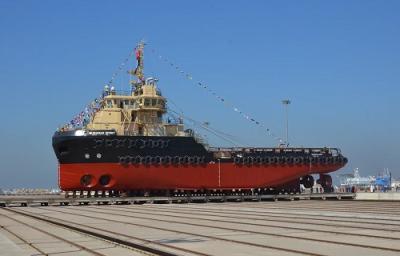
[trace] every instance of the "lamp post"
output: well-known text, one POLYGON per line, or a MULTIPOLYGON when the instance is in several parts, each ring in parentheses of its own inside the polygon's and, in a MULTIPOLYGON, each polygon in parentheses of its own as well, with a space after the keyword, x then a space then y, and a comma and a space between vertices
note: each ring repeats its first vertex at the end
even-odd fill
POLYGON ((288 119, 288 105, 292 102, 288 99, 284 99, 286 100, 282 100, 282 104, 283 104, 285 109, 286 123, 286 137, 285 142, 287 147, 289 144, 289 137, 288 132, 289 134, 288 119))

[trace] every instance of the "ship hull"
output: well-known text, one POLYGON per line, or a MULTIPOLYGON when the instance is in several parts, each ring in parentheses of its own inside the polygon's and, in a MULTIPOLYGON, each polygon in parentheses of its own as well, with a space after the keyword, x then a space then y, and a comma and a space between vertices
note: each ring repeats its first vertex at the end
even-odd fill
POLYGON ((82 190, 86 191, 107 190, 132 191, 139 190, 224 190, 266 188, 276 187, 309 174, 321 174, 335 171, 346 165, 347 159, 339 154, 332 154, 334 150, 323 148, 314 149, 308 148, 233 148, 229 149, 217 148, 212 149, 206 148, 192 137, 159 137, 103 135, 97 131, 94 135, 76 136, 74 132, 54 134, 53 139, 53 147, 59 162, 59 187, 65 191, 71 191, 82 190))
POLYGON ((315 173, 328 173, 339 169, 341 165, 302 165, 282 166, 278 165, 262 166, 239 166, 232 163, 214 163, 197 166, 149 165, 121 165, 117 163, 79 163, 75 164, 60 164, 59 169, 59 185, 61 189, 66 191, 81 190, 151 190, 180 189, 185 190, 220 189, 225 190, 273 187, 288 182, 305 175, 315 173), (81 180, 86 174, 92 177, 90 182, 84 186, 81 180), (105 176, 109 177, 109 182, 105 185, 100 184, 99 180, 105 176))

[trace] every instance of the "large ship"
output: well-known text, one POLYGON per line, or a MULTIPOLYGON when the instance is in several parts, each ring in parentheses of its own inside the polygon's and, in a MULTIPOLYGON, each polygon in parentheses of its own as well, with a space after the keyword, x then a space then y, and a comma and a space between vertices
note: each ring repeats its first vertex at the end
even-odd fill
POLYGON ((136 48, 137 68, 130 73, 138 78, 131 82, 132 90, 128 93, 117 92, 114 87, 105 86, 102 96, 96 102, 96 107, 90 117, 82 122, 82 126, 78 128, 70 125, 60 128, 54 135, 52 141, 54 150, 59 162, 59 187, 65 191, 111 191, 115 193, 127 193, 136 195, 159 194, 168 194, 174 191, 199 192, 219 191, 225 193, 236 191, 255 191, 269 193, 275 188, 289 188, 297 192, 300 183, 309 188, 315 183, 312 174, 320 174, 319 183, 329 192, 332 188, 332 181, 328 173, 338 170, 346 164, 347 160, 338 149, 325 147, 319 148, 296 148, 284 146, 272 147, 210 147, 195 135, 192 129, 185 129, 182 119, 173 121, 163 118, 167 112, 167 101, 157 86, 157 79, 145 77, 143 71, 143 60, 144 44, 140 43, 136 48))

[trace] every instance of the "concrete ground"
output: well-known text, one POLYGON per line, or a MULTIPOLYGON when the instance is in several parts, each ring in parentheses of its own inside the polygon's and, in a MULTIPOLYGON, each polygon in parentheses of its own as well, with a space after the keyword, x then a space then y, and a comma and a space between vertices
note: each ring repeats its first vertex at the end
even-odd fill
POLYGON ((382 200, 393 201, 400 201, 400 193, 398 192, 393 192, 389 191, 391 192, 372 192, 374 193, 366 192, 357 192, 356 195, 356 200, 377 200, 384 201, 382 200))
POLYGON ((0 255, 43 255, 47 254, 62 255, 150 255, 134 249, 81 233, 20 214, 25 213, 68 225, 160 250, 176 255, 361 255, 400 255, 400 202, 342 201, 303 200, 299 201, 255 202, 185 204, 165 204, 82 206, 16 207, 0 209, 0 255))

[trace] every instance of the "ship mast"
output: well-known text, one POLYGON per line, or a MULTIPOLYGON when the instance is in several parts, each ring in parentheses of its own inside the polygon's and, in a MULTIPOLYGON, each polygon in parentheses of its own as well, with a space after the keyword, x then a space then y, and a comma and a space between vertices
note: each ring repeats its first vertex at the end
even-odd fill
POLYGON ((144 41, 141 41, 135 48, 135 54, 137 62, 137 66, 134 70, 130 70, 129 73, 137 77, 137 81, 131 81, 132 86, 136 87, 135 88, 135 91, 138 91, 145 83, 145 77, 143 72, 144 68, 144 41))
POLYGON ((160 136, 168 135, 169 136, 186 136, 182 122, 179 124, 163 123, 163 116, 167 111, 166 104, 166 100, 162 95, 161 91, 157 89, 157 79, 153 77, 145 77, 143 70, 144 64, 144 43, 142 40, 135 49, 135 55, 138 66, 134 69, 127 72, 137 78, 130 81, 132 89, 129 95, 125 94, 119 94, 112 86, 111 91, 107 86, 104 91, 103 105, 88 125, 88 130, 115 130, 118 135, 160 136))

